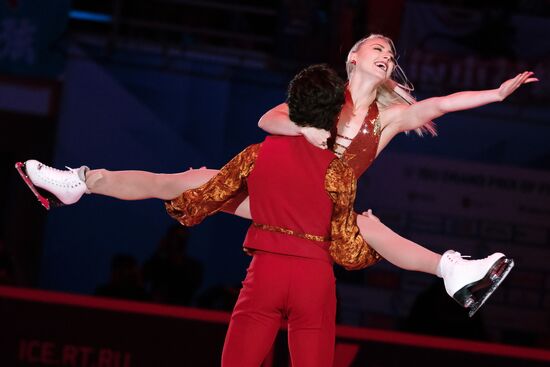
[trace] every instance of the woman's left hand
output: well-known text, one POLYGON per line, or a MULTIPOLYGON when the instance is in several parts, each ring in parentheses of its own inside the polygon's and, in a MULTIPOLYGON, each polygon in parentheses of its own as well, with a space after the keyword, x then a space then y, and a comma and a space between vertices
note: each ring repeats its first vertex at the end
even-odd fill
POLYGON ((539 81, 539 79, 534 77, 534 72, 528 71, 523 72, 517 75, 517 76, 502 83, 498 90, 498 94, 500 98, 500 100, 504 100, 506 98, 522 85, 525 84, 539 81))
POLYGON ((308 142, 317 147, 323 149, 327 149, 327 141, 330 136, 330 131, 307 126, 309 127, 302 127, 299 132, 305 137, 308 142))

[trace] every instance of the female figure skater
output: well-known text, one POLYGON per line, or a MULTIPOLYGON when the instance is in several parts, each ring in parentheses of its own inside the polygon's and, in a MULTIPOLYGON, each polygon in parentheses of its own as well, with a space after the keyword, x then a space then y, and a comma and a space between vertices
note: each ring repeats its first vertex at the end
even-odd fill
MULTIPOLYGON (((412 89, 395 59, 395 47, 390 39, 381 35, 370 35, 356 43, 349 52, 346 62, 348 81, 345 103, 338 120, 334 152, 354 169, 356 179, 368 168, 375 158, 398 133, 413 130, 435 134, 432 120, 449 112, 464 110, 503 100, 523 84, 537 81, 532 72, 524 72, 505 82, 497 89, 461 92, 441 97, 436 97, 416 102, 408 92, 412 89), (404 80, 403 85, 396 82, 400 78, 404 80)), ((513 264, 499 252, 481 260, 464 260, 458 252, 450 250, 442 255, 435 253, 396 234, 375 218, 367 216, 359 225, 363 237, 381 256, 400 268, 433 274, 443 278, 448 294, 473 313, 484 302, 508 272, 513 264), (486 283, 485 290, 475 298, 465 295, 470 285, 486 283)), ((27 182, 32 189, 36 186, 51 192, 64 204, 71 204, 79 200, 85 192, 105 195, 125 200, 136 200, 148 198, 173 199, 186 190, 198 187, 206 182, 216 174, 216 170, 202 169, 173 174, 157 174, 141 171, 110 171, 103 169, 89 170, 84 166, 76 170, 59 171, 32 160, 25 163, 27 182)), ((310 127, 298 127, 289 119, 287 104, 282 104, 269 111, 260 119, 259 126, 270 133, 285 135, 303 135, 313 144, 326 148, 330 133, 310 127)), ((235 214, 247 218, 251 218, 247 199, 235 208, 235 214)), ((45 206, 49 206, 49 202, 34 191, 45 206)), ((18 163, 20 173, 24 164, 18 163)))

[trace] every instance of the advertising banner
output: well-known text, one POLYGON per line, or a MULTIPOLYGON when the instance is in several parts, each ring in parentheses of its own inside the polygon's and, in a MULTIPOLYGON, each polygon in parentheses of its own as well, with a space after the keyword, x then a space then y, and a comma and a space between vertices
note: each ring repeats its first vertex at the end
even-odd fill
POLYGON ((30 76, 56 77, 62 72, 64 60, 64 51, 61 45, 61 38, 67 26, 70 4, 70 0, 50 0, 46 1, 34 0, 0 0, 0 73, 30 76))

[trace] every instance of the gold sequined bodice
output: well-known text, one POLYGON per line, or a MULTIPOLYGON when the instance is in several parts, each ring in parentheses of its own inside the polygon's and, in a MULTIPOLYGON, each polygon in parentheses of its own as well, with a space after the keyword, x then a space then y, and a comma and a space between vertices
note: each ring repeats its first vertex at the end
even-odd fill
POLYGON ((337 139, 334 148, 335 153, 352 168, 357 179, 365 172, 375 159, 380 137, 381 129, 379 119, 379 111, 375 100, 369 107, 367 114, 359 130, 354 138, 345 137, 340 135, 337 139), (351 142, 346 146, 338 142, 344 140, 348 140, 351 142))

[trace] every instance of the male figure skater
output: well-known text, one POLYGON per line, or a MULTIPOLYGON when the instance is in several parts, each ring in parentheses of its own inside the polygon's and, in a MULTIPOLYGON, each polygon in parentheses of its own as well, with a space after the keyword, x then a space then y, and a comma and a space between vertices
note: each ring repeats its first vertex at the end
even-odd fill
MULTIPOLYGON (((332 260, 350 269, 359 269, 377 262, 381 257, 363 241, 356 224, 357 216, 353 211, 356 185, 353 171, 330 151, 314 147, 302 136, 269 136, 262 143, 249 146, 221 169, 220 173, 200 188, 187 191, 175 199, 166 202, 167 212, 184 225, 195 225, 205 217, 222 209, 225 203, 243 189, 248 191, 253 222, 244 241, 244 247, 253 257, 231 318, 222 356, 222 366, 256 367, 260 365, 271 347, 283 319, 288 320, 288 337, 292 365, 296 367, 313 367, 332 366, 334 348, 336 299, 332 260)), ((290 82, 288 100, 292 120, 301 125, 331 130, 344 101, 344 84, 334 71, 323 65, 314 65, 303 70, 290 82)))

